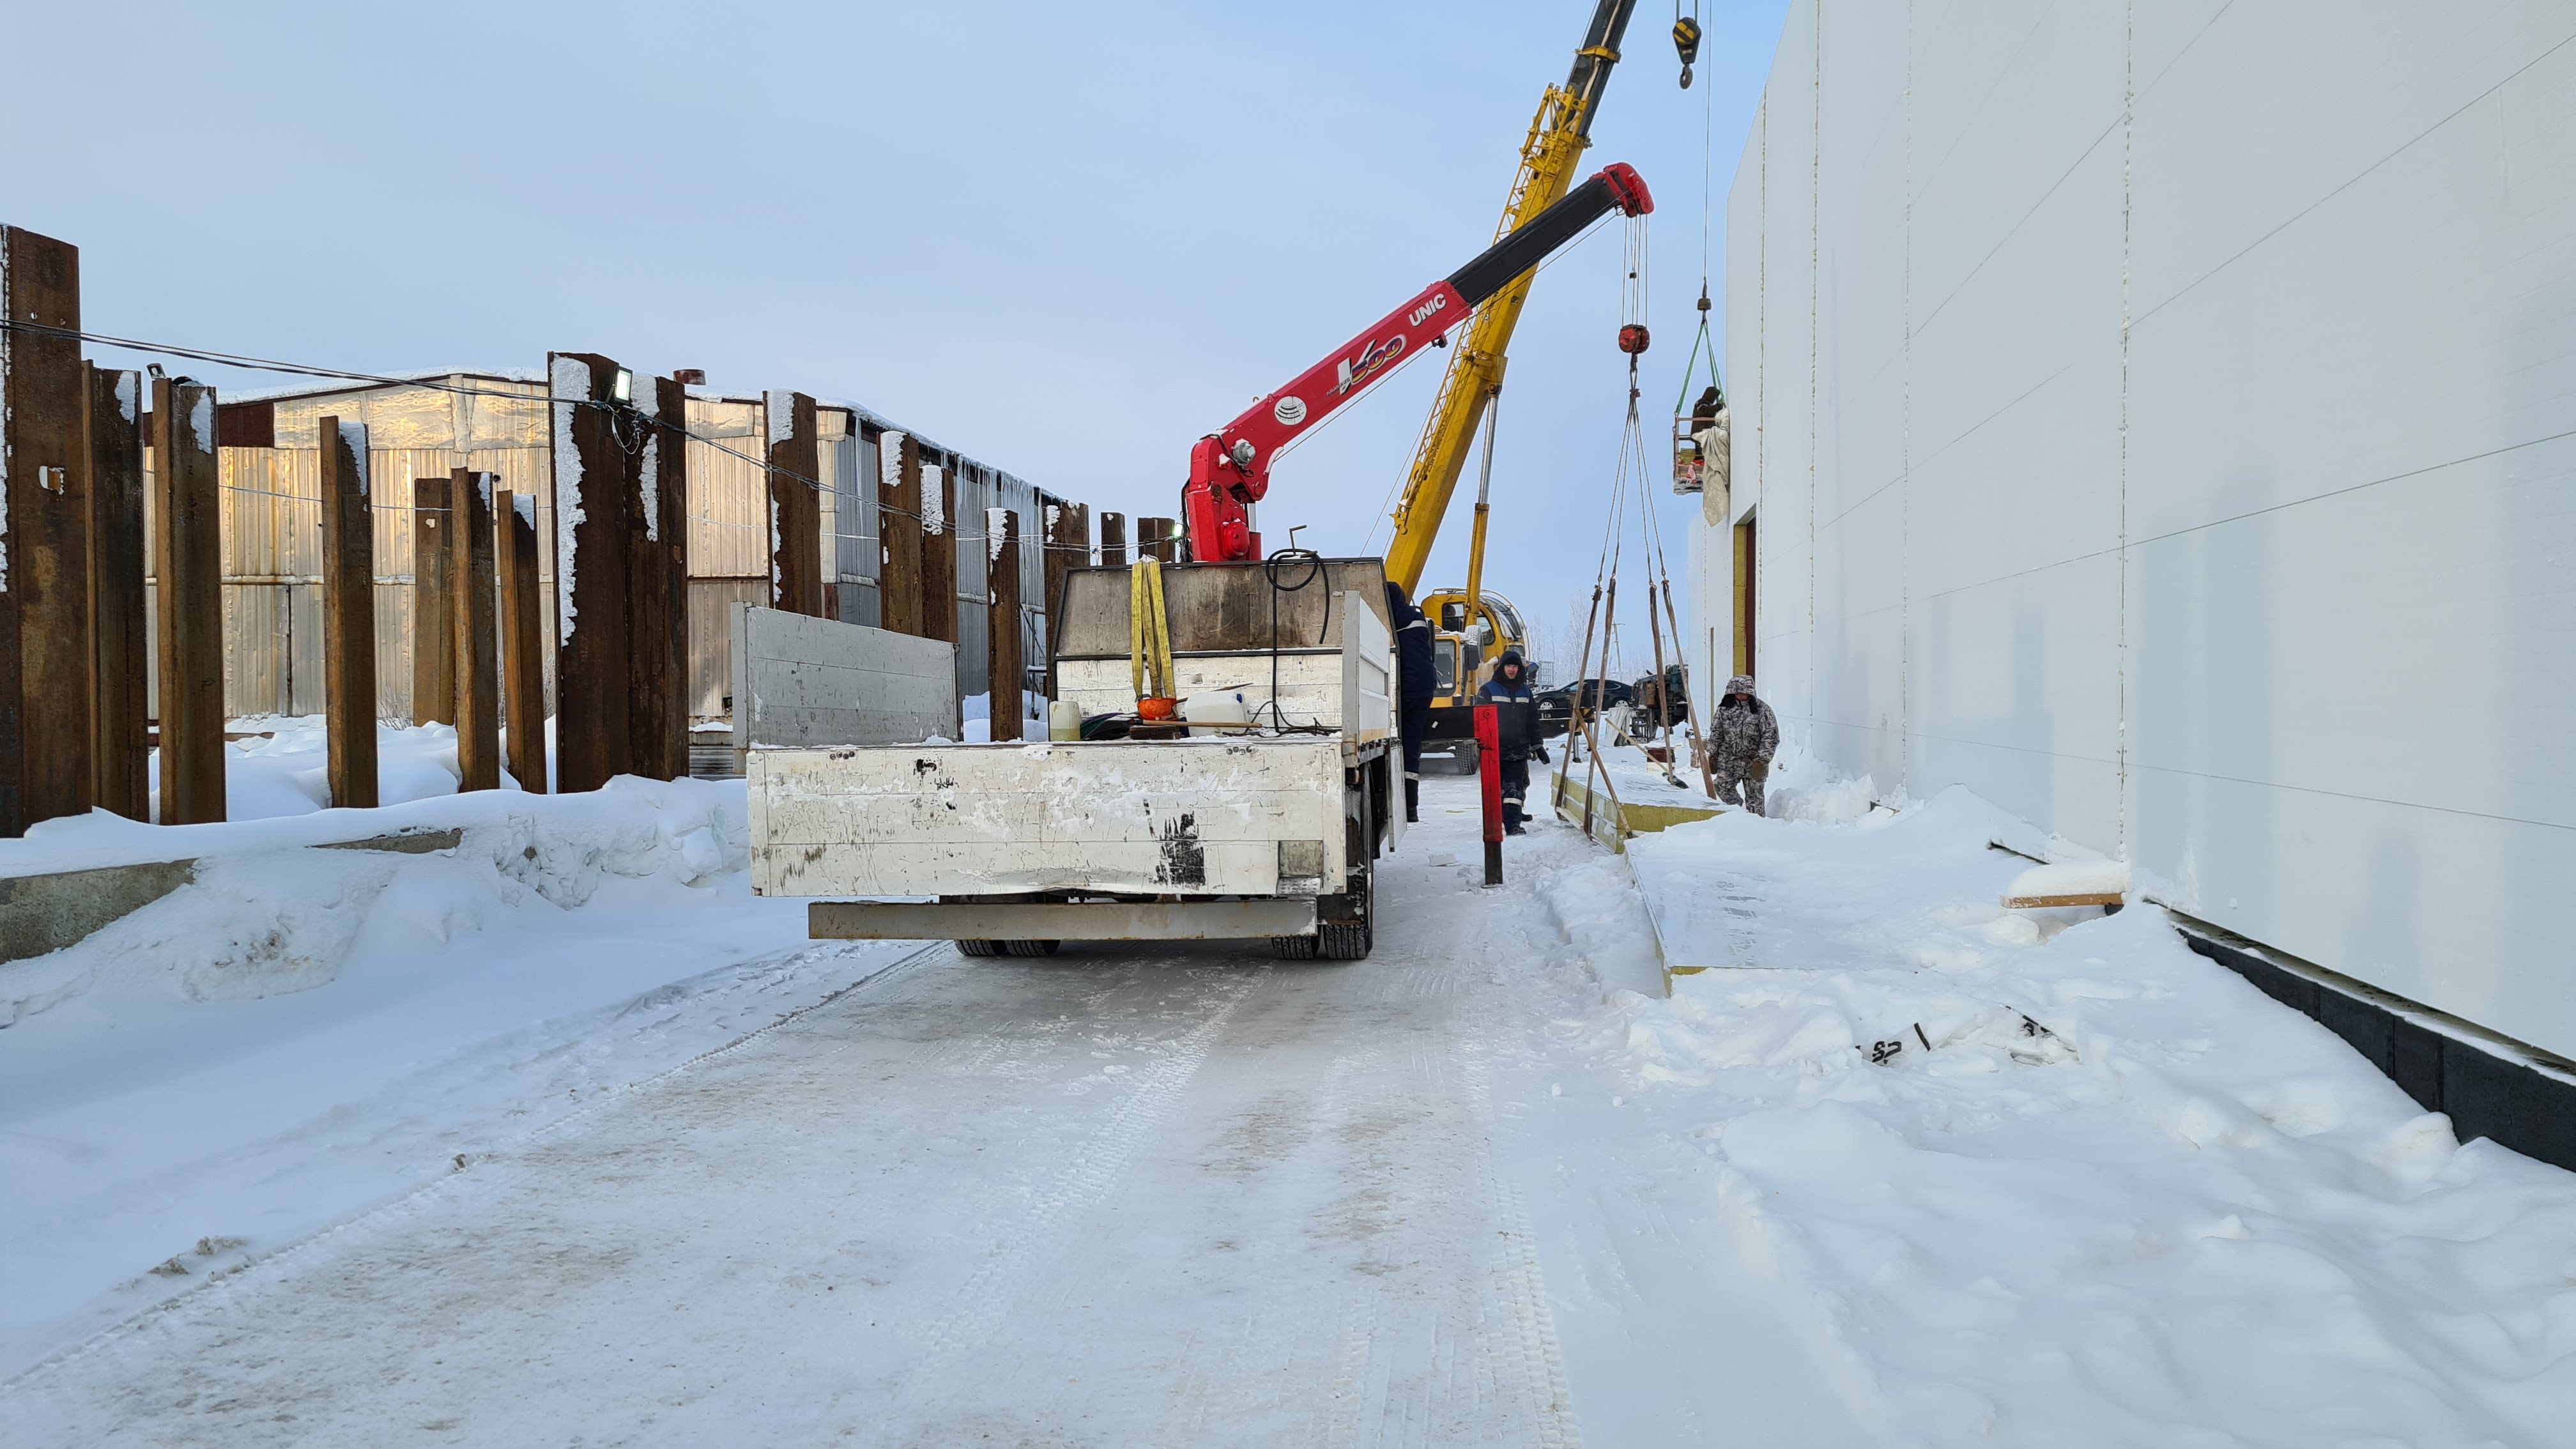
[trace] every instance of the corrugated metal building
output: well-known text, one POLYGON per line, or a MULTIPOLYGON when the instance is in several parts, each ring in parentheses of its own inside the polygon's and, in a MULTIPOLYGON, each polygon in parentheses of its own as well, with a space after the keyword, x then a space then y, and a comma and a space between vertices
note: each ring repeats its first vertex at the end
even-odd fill
MULTIPOLYGON (((422 378, 438 387, 369 385, 257 393, 222 404, 217 409, 228 715, 315 714, 323 709, 321 543, 317 422, 326 414, 368 425, 373 502, 380 716, 410 718, 413 482, 464 467, 497 473, 504 487, 539 499, 539 532, 552 536, 552 485, 544 385, 523 374, 458 372, 422 378)), ((550 582, 553 555, 547 550, 542 568, 550 582)), ((147 508, 147 532, 160 526, 147 508)), ((553 659, 545 661, 551 689, 553 659)), ((551 589, 545 598, 551 628, 551 589)))
MULTIPOLYGON (((325 384, 243 395, 219 405, 228 715, 314 714, 323 708, 318 418, 329 415, 367 425, 376 526, 378 713, 387 719, 411 719, 414 482, 462 467, 497 473, 504 488, 536 497, 548 639, 555 636, 552 431, 546 384, 531 373, 457 371, 415 375, 399 383, 325 384)), ((769 602, 768 398, 692 390, 689 405, 689 700, 693 715, 721 719, 728 711, 730 604, 769 602)), ((833 401, 817 407, 821 538, 826 612, 849 623, 877 624, 879 440, 896 426, 854 404, 833 401)), ((957 550, 960 688, 969 695, 987 688, 985 507, 1011 507, 1022 514, 1025 658, 1041 665, 1042 563, 1037 543, 1051 496, 953 450, 919 439, 932 498, 939 468, 956 476, 956 515, 942 530, 957 550)), ((555 660, 549 650, 544 664, 551 693, 555 660)))

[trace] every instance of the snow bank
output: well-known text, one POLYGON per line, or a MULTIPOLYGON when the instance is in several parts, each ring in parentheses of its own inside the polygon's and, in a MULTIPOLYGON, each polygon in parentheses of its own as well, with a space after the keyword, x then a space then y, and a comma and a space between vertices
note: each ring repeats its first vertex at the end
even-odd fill
MULTIPOLYGON (((2024 826, 1956 789, 1927 804, 1847 829, 1730 813, 1630 843, 1637 869, 1736 908, 1693 916, 1729 940, 1694 944, 1701 956, 1750 964, 1679 978, 1671 1000, 1615 990, 1564 1028, 1625 1102, 1698 1151, 1738 1246, 1809 1306, 1811 1339, 1893 1441, 1927 1444, 2446 1445, 2565 1442, 2565 1406, 2576 1402, 2576 1178, 2481 1140, 2464 1145, 2334 1035, 2184 947, 2161 910, 2006 912, 1998 901, 2024 864, 1987 843, 2024 826)), ((1640 945, 1590 863, 1546 888, 1568 936, 1614 958, 1640 945)), ((1859 793, 1790 766, 1791 788, 1847 817, 1859 793)))
MULTIPOLYGON (((1851 825, 1866 819, 1880 800, 1873 777, 1844 778, 1797 742, 1784 742, 1774 759, 1766 787, 1766 812, 1773 818, 1822 825, 1851 825)), ((1902 808, 1902 795, 1890 804, 1902 808)))
MULTIPOLYGON (((0 876, 47 873, 155 860, 178 860, 221 851, 238 851, 257 841, 269 846, 358 839, 381 831, 375 812, 328 811, 327 734, 320 717, 254 717, 232 720, 229 730, 254 736, 225 743, 228 821, 214 824, 162 827, 139 824, 103 811, 39 822, 21 839, 0 839, 0 876), (320 815, 292 828, 267 823, 320 815)), ((387 808, 454 794, 459 780, 454 727, 379 724, 379 798, 387 808)), ((158 751, 147 759, 157 815, 158 751)), ((515 796, 520 788, 506 770, 501 773, 501 794, 515 796)), ((555 755, 552 718, 547 721, 549 772, 555 755)))
MULTIPOLYGON (((989 743, 991 697, 988 692, 964 697, 961 701, 962 743, 989 743)), ((1024 721, 1033 721, 1043 726, 1047 719, 1048 700, 1024 691, 1022 698, 1024 721)), ((1042 727, 1033 733, 1023 726, 1023 738, 1046 739, 1046 731, 1042 727)))
POLYGON ((371 924, 378 944, 445 943, 453 933, 479 930, 490 913, 539 901, 563 910, 585 906, 608 877, 661 877, 684 887, 747 866, 746 821, 740 786, 619 779, 601 793, 561 797, 489 792, 417 802, 409 808, 330 812, 298 831, 241 822, 162 829, 101 813, 41 827, 0 857, 0 870, 26 866, 72 869, 196 857, 193 882, 63 950, 0 970, 0 1026, 98 990, 165 995, 190 1002, 255 999, 310 989, 333 981, 371 924), (401 831, 457 830, 456 848, 430 856, 314 847, 401 831))
MULTIPOLYGON (((292 717, 258 717, 233 722, 233 732, 262 732, 272 736, 226 742, 227 816, 236 822, 318 811, 329 807, 327 727, 323 715, 292 717)), ((379 724, 379 801, 390 805, 454 793, 461 778, 454 726, 379 724)), ((159 751, 154 750, 148 765, 156 817, 158 809, 159 751)), ((504 789, 519 788, 504 773, 504 789)))
POLYGON ((0 1035, 0 1343, 2 1375, 164 1298, 403 1193, 585 1107, 599 1094, 677 1064, 824 997, 906 953, 902 945, 807 943, 803 903, 750 895, 743 782, 620 780, 571 797, 476 791, 376 809, 163 829, 101 816, 49 823, 9 847, 0 870, 198 857, 196 880, 59 953, 0 968, 13 1022, 0 1035), (457 831, 455 848, 419 855, 313 847, 405 831, 457 831))

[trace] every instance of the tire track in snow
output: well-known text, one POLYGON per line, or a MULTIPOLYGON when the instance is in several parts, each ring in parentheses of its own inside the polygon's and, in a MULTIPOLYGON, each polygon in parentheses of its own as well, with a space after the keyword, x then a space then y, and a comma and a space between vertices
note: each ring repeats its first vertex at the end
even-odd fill
MULTIPOLYGON (((97 1353, 120 1347, 186 1313, 230 1313, 244 1294, 257 1294, 269 1278, 292 1269, 318 1251, 350 1235, 414 1217, 448 1197, 467 1190, 484 1191, 519 1179, 518 1158, 571 1132, 632 1097, 663 1086, 865 988, 893 982, 952 945, 936 941, 907 954, 809 1004, 646 1077, 598 1090, 590 1100, 513 1140, 502 1154, 463 1155, 456 1171, 426 1181, 326 1227, 202 1279, 100 1331, 40 1359, 0 1383, 0 1398, 26 1391, 40 1393, 66 1370, 97 1353)), ((808 945, 737 963, 732 969, 742 971, 773 963, 785 970, 837 949, 808 945)))
POLYGON ((933 1383, 962 1353, 990 1338, 1036 1262, 1047 1261, 1069 1218, 1109 1198, 1140 1143, 1171 1114, 1213 1044, 1245 1001, 1273 977, 1266 967, 1221 977, 1222 989, 1208 993, 1217 1008, 1149 1066, 1133 1074, 1135 1085, 1043 1193, 1032 1201, 1003 1247, 983 1262, 958 1291, 954 1305, 926 1334, 927 1350, 903 1378, 916 1391, 933 1383))
POLYGON ((1345 1308, 1341 1373, 1326 1445, 1405 1446, 1460 1442, 1580 1449, 1581 1439, 1531 1223, 1517 1191, 1504 1180, 1494 1159, 1496 1123, 1490 1088, 1489 1055, 1506 1031, 1502 981, 1487 964, 1496 950, 1531 948, 1525 930, 1488 925, 1437 965, 1414 958, 1374 983, 1376 1003, 1435 1002, 1447 1018, 1435 1050, 1405 1049, 1348 1084, 1373 1102, 1424 1105, 1432 1122, 1466 1121, 1466 1128, 1433 1136, 1436 1152, 1396 1169, 1457 1183, 1465 1189, 1403 1246, 1417 1253, 1404 1274, 1370 1274, 1345 1308), (1452 1313, 1423 1319, 1424 1281, 1460 1291, 1452 1313))

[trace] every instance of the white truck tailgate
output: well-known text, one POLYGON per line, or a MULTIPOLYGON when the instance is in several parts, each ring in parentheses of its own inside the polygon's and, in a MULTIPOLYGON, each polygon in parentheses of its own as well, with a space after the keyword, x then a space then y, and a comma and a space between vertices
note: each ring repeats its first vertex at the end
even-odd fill
POLYGON ((955 896, 1067 890, 1170 895, 1273 895, 1280 889, 1280 848, 1292 842, 1306 861, 1320 842, 1326 881, 1339 882, 1346 868, 1342 740, 1318 737, 752 750, 747 761, 753 886, 761 895, 821 897, 955 896))

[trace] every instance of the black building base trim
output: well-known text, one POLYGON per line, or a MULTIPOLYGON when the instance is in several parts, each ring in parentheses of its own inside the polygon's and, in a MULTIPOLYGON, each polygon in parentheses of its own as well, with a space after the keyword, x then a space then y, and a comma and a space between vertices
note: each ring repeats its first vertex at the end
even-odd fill
POLYGON ((2484 1136, 2537 1160, 2576 1171, 2576 1067, 2433 1010, 2282 954, 2219 927, 2176 914, 2177 926, 2190 949, 2233 970, 2276 1000, 2311 1017, 2344 1039, 2425 1109, 2448 1114, 2459 1141, 2484 1136))

